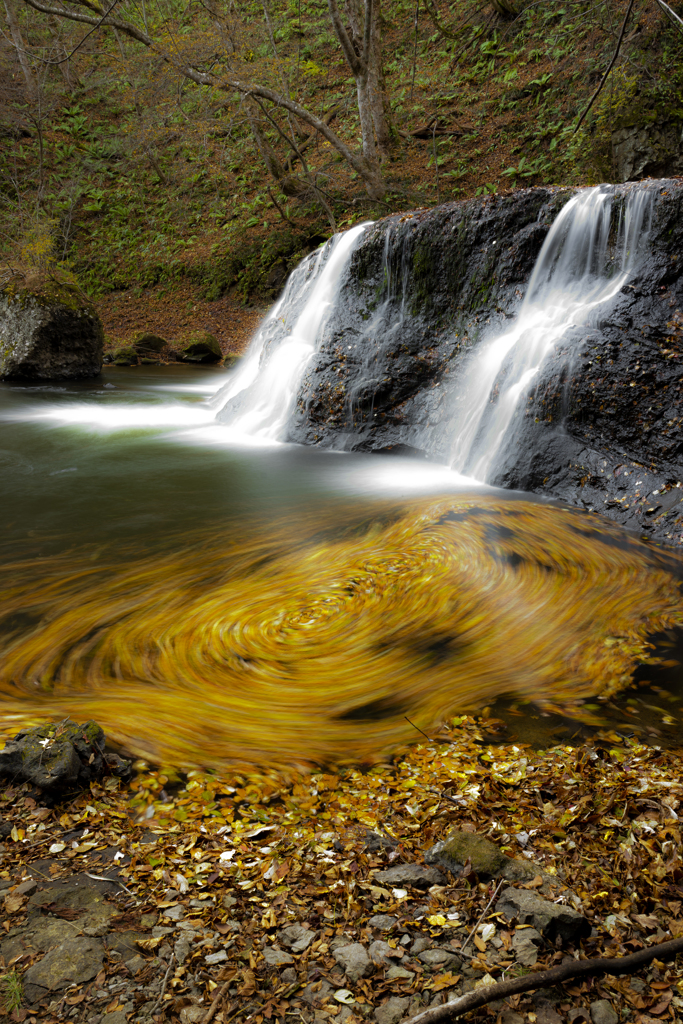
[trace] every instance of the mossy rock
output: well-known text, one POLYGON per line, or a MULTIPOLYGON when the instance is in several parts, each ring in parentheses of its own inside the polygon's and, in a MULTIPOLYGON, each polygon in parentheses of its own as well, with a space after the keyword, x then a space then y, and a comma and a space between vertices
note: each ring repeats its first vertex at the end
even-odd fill
POLYGON ((203 363, 212 363, 219 362, 222 358, 222 352, 216 337, 205 331, 197 331, 188 337, 182 348, 182 357, 184 361, 203 363))
POLYGON ((96 310, 75 282, 55 276, 35 274, 15 277, 0 290, 0 379, 31 379, 42 380, 90 377, 99 374, 102 364, 104 334, 102 325, 96 310))
POLYGON ((134 335, 131 343, 133 347, 138 354, 147 354, 151 352, 160 353, 167 347, 168 342, 162 337, 150 332, 139 332, 134 335))
POLYGON ((124 366, 137 365, 138 361, 138 355, 135 349, 131 346, 125 346, 118 349, 114 352, 114 364, 120 366, 124 366))
POLYGON ((461 874, 465 864, 469 861, 473 872, 477 874, 481 880, 486 880, 499 876, 511 861, 496 845, 483 837, 470 832, 455 830, 445 840, 436 844, 425 856, 426 863, 438 865, 445 868, 455 875, 461 874))
POLYGON ((40 726, 19 732, 13 739, 9 739, 0 753, 0 778, 8 778, 17 783, 27 782, 49 791, 68 791, 74 788, 86 786, 93 780, 114 769, 124 777, 129 773, 129 766, 115 755, 105 755, 105 735, 100 726, 92 720, 82 724, 67 721, 62 723, 40 726))
POLYGON ((140 356, 139 361, 140 365, 160 365, 160 360, 158 356, 157 358, 146 356, 140 356))
POLYGON ((242 357, 241 355, 233 353, 227 353, 224 357, 224 366, 227 368, 233 368, 241 361, 242 357))

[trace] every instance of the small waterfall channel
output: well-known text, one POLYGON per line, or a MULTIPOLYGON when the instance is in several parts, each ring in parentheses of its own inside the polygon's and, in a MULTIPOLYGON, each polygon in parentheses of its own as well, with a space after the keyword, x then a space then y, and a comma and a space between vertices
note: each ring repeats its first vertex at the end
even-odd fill
POLYGON ((588 324, 598 307, 620 293, 646 250, 652 211, 652 192, 642 189, 632 191, 620 212, 616 233, 616 245, 609 247, 612 224, 612 196, 600 187, 581 192, 568 202, 555 220, 539 254, 514 327, 477 345, 461 373, 453 421, 452 467, 485 483, 492 478, 500 451, 509 442, 520 400, 527 394, 543 363, 569 328, 588 324))
MULTIPOLYGON (((545 238, 512 328, 486 336, 462 356, 452 391, 448 432, 452 440, 450 463, 453 470, 485 483, 494 476, 498 456, 514 437, 516 417, 545 360, 570 328, 589 324, 631 278, 646 250, 655 193, 645 187, 635 187, 622 199, 616 218, 614 197, 606 185, 581 191, 565 204, 545 238)), ((282 296, 258 332, 241 367, 211 401, 217 421, 230 427, 235 436, 267 443, 285 439, 301 380, 313 356, 321 347, 342 296, 350 261, 368 225, 364 224, 333 237, 323 248, 305 258, 291 275, 282 296)), ((401 225, 388 227, 384 247, 384 284, 382 298, 358 337, 349 338, 348 348, 362 368, 360 379, 345 397, 350 423, 364 390, 374 391, 379 383, 373 377, 373 360, 379 346, 393 345, 409 312, 405 309, 410 269, 404 251, 398 266, 390 244, 401 225)))
POLYGON ((237 437, 249 437, 266 442, 279 440, 286 426, 303 372, 318 346, 327 321, 339 296, 340 282, 354 248, 368 225, 362 223, 346 232, 335 235, 320 249, 306 257, 291 274, 282 295, 255 336, 243 364, 227 384, 211 400, 218 421, 232 428, 237 437))

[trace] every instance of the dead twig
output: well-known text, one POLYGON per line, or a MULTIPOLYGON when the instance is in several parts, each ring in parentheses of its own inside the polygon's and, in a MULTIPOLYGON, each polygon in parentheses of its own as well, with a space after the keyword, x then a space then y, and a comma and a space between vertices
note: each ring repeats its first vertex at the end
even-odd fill
POLYGON ((440 1006, 431 1008, 413 1017, 407 1024, 443 1024, 456 1018, 469 1011, 510 996, 533 990, 552 986, 577 977, 630 974, 656 959, 663 962, 670 961, 683 951, 683 937, 640 950, 626 957, 589 959, 576 961, 572 959, 552 969, 522 976, 480 988, 440 1006))
POLYGON ((230 978, 223 983, 217 990, 215 995, 205 1015, 202 1020, 201 1024, 210 1024, 219 1006, 228 990, 231 983, 235 975, 234 971, 230 978))
POLYGON ((164 996, 166 987, 170 973, 172 969, 175 958, 175 954, 171 953, 169 964, 163 979, 159 995, 149 1014, 150 1018, 152 1017, 161 1004, 164 996))
POLYGON ((476 930, 491 906, 502 885, 504 880, 501 880, 496 887, 487 905, 467 937, 461 948, 460 953, 464 952, 470 940, 476 932, 476 930))

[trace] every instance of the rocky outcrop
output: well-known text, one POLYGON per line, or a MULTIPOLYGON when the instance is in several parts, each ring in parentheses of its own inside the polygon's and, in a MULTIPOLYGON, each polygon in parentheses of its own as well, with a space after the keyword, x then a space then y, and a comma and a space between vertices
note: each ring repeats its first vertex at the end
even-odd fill
POLYGON ((0 380, 47 380, 91 377, 101 373, 104 333, 98 314, 76 285, 53 278, 14 278, 0 290, 0 380))
POLYGON ((54 796, 88 785, 108 773, 128 780, 132 774, 130 763, 105 750, 105 733, 95 722, 90 721, 81 725, 68 721, 42 726, 20 732, 6 743, 0 754, 0 778, 10 779, 14 783, 26 782, 54 796))
MULTIPOLYGON (((288 440, 311 445, 359 451, 416 450, 449 465, 453 399, 463 361, 470 349, 512 321, 519 308, 533 267, 553 220, 576 190, 557 188, 534 188, 388 217, 368 230, 353 255, 341 295, 318 350, 302 380, 288 440)), ((667 544, 683 544, 683 414, 681 410, 681 361, 683 357, 683 180, 663 180, 646 184, 655 194, 648 257, 590 327, 571 329, 517 404, 523 413, 515 420, 515 443, 504 452, 491 483, 553 497, 598 512, 667 544)), ((629 190, 642 185, 610 186, 617 214, 629 190)))

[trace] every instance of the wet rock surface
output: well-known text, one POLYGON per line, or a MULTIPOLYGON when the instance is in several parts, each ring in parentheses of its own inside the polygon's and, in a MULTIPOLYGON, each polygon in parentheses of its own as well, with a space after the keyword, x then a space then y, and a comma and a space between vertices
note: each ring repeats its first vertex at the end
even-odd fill
POLYGON ((17 381, 86 378, 101 373, 104 336, 103 328, 96 310, 75 285, 49 278, 24 278, 18 277, 0 290, 0 379, 17 381))
MULTIPOLYGON (((368 452, 410 448, 450 464, 453 399, 462 363, 470 349, 514 321, 536 259, 554 219, 576 190, 560 188, 535 188, 386 218, 369 229, 353 255, 335 315, 301 384, 288 439, 311 445, 368 452)), ((602 307, 590 326, 570 327, 518 404, 513 443, 502 454, 491 483, 553 497, 601 513, 627 527, 671 545, 683 542, 683 438, 681 404, 681 360, 683 356, 683 280, 681 272, 683 182, 675 178, 610 187, 616 210, 621 209, 630 190, 644 185, 655 194, 648 255, 620 292, 602 307)))

